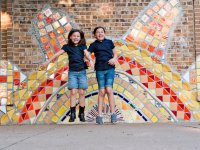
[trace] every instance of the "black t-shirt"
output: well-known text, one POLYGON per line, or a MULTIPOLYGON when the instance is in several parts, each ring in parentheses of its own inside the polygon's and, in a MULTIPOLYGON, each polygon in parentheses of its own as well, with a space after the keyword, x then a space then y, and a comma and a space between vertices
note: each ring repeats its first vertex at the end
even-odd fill
POLYGON ((92 43, 89 47, 88 51, 91 53, 94 52, 96 58, 95 69, 95 70, 99 71, 106 70, 108 70, 116 67, 111 65, 110 64, 109 66, 108 61, 113 58, 113 48, 115 47, 113 42, 111 41, 113 40, 105 39, 103 41, 99 41, 97 40, 92 43))
POLYGON ((87 67, 87 66, 83 59, 84 57, 84 50, 88 49, 87 48, 87 46, 86 45, 76 46, 69 46, 68 44, 64 44, 66 45, 63 45, 62 49, 66 52, 67 52, 69 60, 69 70, 72 71, 80 71, 88 68, 87 67))

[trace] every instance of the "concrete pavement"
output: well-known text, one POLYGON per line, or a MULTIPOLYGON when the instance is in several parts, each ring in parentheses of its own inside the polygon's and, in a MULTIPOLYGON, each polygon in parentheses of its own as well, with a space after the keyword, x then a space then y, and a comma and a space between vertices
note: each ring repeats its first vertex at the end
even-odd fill
POLYGON ((42 125, 0 126, 0 150, 200 150, 200 126, 196 123, 179 124, 173 123, 163 124, 119 124, 113 125, 109 124, 99 125, 93 124, 53 125, 42 125))

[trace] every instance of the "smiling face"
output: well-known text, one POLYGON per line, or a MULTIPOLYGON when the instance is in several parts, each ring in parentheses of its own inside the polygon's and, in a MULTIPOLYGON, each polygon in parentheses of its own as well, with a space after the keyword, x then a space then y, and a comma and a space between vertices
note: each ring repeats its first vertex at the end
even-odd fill
POLYGON ((95 38, 100 41, 103 41, 105 38, 105 32, 103 28, 98 28, 95 33, 95 38))
POLYGON ((81 36, 79 32, 74 32, 70 37, 71 41, 75 44, 73 45, 78 45, 81 39, 81 36))

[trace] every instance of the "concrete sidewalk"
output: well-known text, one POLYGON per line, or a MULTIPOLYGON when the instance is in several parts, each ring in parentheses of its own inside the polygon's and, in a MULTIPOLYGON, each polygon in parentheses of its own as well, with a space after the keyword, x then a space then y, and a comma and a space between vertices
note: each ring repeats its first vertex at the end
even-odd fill
POLYGON ((0 126, 0 150, 200 150, 200 125, 193 123, 183 124, 169 123, 167 124, 121 124, 113 125, 109 124, 101 125, 90 124, 72 125, 33 125, 11 126, 0 126))

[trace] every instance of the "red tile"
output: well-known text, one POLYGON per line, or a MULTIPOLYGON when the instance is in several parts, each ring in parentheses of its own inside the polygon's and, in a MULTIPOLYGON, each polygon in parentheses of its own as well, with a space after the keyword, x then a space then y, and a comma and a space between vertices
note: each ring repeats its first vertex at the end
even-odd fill
POLYGON ((51 95, 52 94, 46 94, 46 100, 48 100, 51 95))
POLYGON ((154 82, 154 80, 152 78, 148 77, 148 82, 154 82))
POLYGON ((153 74, 151 71, 147 70, 147 73, 149 76, 153 74))
POLYGON ((126 70, 127 73, 131 75, 132 75, 132 71, 130 70, 126 70))
POLYGON ((133 37, 130 35, 129 34, 126 38, 127 41, 132 42, 133 42, 133 37))
POLYGON ((163 96, 157 96, 157 98, 161 101, 163 101, 163 96))
POLYGON ((39 109, 35 110, 36 117, 40 111, 40 109, 39 109))
POLYGON ((46 87, 46 81, 42 83, 41 84, 40 86, 44 87, 45 85, 46 87))
POLYGON ((190 120, 191 115, 186 113, 185 112, 184 119, 185 120, 190 120))
POLYGON ((19 86, 20 84, 20 79, 14 79, 13 83, 14 81, 14 85, 19 86))
POLYGON ((177 111, 172 111, 172 112, 176 117, 177 115, 177 111))
POLYGON ((148 88, 148 83, 143 83, 144 86, 148 88))
POLYGON ((156 48, 150 45, 148 48, 149 53, 150 52, 154 52, 155 49, 156 48))
POLYGON ((65 81, 61 81, 61 86, 65 84, 67 82, 65 81))
POLYGON ((22 119, 21 115, 18 121, 18 125, 19 124, 23 122, 23 117, 22 119))
POLYGON ((28 110, 29 111, 34 110, 33 104, 31 104, 28 110))
POLYGON ((34 102, 38 102, 39 101, 38 96, 32 96, 32 101, 34 102))
POLYGON ((27 111, 26 107, 23 107, 22 112, 22 113, 26 113, 27 111))
POLYGON ((125 57, 125 61, 128 62, 130 62, 132 59, 128 57, 125 57))
POLYGON ((124 61, 122 60, 118 60, 118 62, 120 65, 124 64, 124 61))

